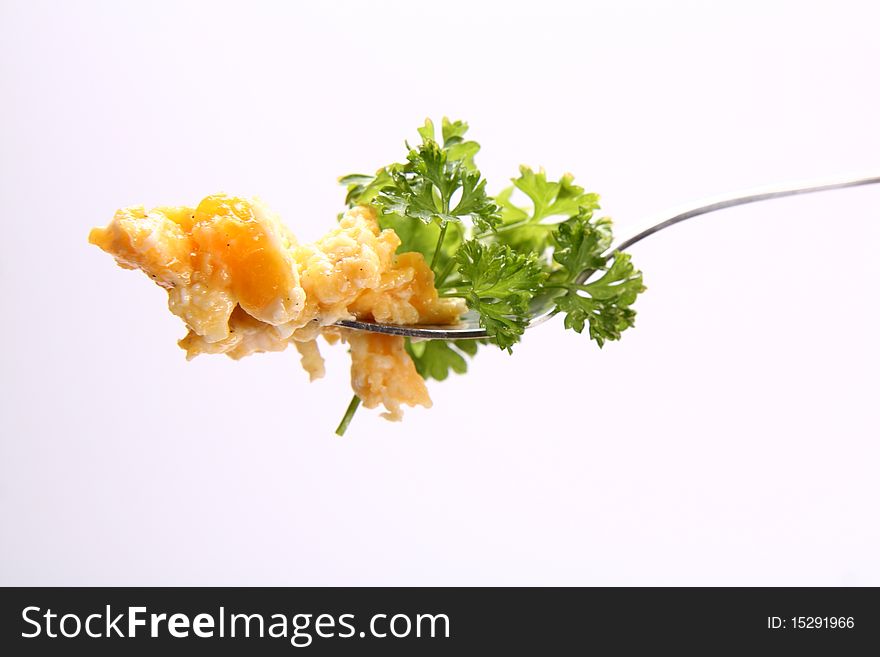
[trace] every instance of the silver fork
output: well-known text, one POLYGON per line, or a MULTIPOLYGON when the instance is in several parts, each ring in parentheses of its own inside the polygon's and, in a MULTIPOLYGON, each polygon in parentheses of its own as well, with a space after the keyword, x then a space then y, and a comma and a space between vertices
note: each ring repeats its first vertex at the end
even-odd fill
MULTIPOLYGON (((737 194, 720 197, 664 214, 660 221, 655 218, 646 229, 621 242, 609 250, 609 255, 614 251, 624 251, 638 242, 669 227, 695 217, 731 207, 767 200, 797 195, 880 183, 880 174, 827 180, 817 182, 783 185, 754 189, 737 194)), ((423 339, 439 339, 450 340, 487 338, 488 334, 479 324, 479 315, 468 311, 457 324, 444 326, 430 325, 398 325, 349 320, 339 321, 337 325, 352 329, 423 339)), ((556 312, 551 302, 533 310, 528 328, 538 325, 553 316, 556 312)), ((585 271, 579 278, 580 282, 585 282, 594 271, 585 271)))

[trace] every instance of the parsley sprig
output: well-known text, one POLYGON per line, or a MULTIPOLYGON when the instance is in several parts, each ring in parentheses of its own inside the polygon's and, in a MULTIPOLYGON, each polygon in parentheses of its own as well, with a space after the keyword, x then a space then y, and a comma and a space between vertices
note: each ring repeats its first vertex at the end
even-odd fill
POLYGON ((619 340, 623 331, 633 326, 636 314, 632 306, 645 287, 628 254, 609 251, 612 241, 611 219, 593 216, 599 208, 599 196, 576 184, 571 173, 550 181, 544 171, 522 166, 511 185, 492 197, 486 193, 487 183, 474 162, 481 146, 465 137, 469 125, 443 117, 439 139, 430 118, 418 130, 422 142, 414 147, 407 144, 406 162, 389 164, 372 175, 354 174, 339 179, 347 188, 346 202, 350 205, 369 204, 377 208, 381 227, 395 229, 401 240, 400 252, 419 251, 430 264, 435 276, 435 285, 442 295, 462 297, 490 336, 489 340, 446 342, 407 342, 407 349, 422 377, 445 380, 451 372, 464 373, 467 369, 467 358, 475 356, 478 344, 492 343, 510 352, 528 325, 531 307, 541 299, 553 304, 555 312, 564 314, 564 327, 580 333, 587 327, 589 336, 601 347, 609 340, 619 340))
POLYGON ((347 200, 350 204, 371 203, 378 207, 384 217, 390 216, 407 226, 404 231, 411 234, 418 231, 408 220, 414 220, 437 227, 436 239, 430 258, 431 267, 437 272, 442 264, 445 269, 452 254, 448 250, 444 252, 443 246, 450 224, 457 224, 461 230, 463 220, 468 219, 478 231, 492 231, 500 221, 499 208, 486 193, 486 183, 474 163, 474 156, 480 149, 476 142, 463 140, 468 128, 467 124, 460 121, 451 122, 445 116, 441 125, 442 146, 436 141, 434 124, 429 118, 418 131, 422 139, 420 146, 412 147, 407 143, 407 162, 382 167, 373 178, 356 174, 341 178, 340 182, 348 186, 347 200))
POLYGON ((512 347, 520 338, 528 323, 529 302, 536 296, 547 275, 534 253, 517 252, 508 245, 499 243, 484 244, 474 238, 464 243, 456 255, 460 279, 455 288, 445 290, 445 296, 461 296, 466 300, 469 307, 479 313, 481 323, 500 348, 510 351, 512 347))

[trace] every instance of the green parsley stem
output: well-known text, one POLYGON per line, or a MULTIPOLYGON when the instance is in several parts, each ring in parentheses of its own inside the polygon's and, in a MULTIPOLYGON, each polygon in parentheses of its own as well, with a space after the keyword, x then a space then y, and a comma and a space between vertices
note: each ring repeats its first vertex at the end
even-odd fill
POLYGON ((352 399, 335 433, 340 436, 343 436, 362 400, 355 394, 352 399))
POLYGON ((446 232, 449 223, 444 221, 442 224, 430 265, 431 269, 434 269, 438 260, 439 255, 441 252, 441 248, 446 232))
POLYGON ((455 258, 450 258, 448 262, 440 274, 436 277, 435 282, 435 287, 440 288, 447 278, 455 265, 455 258))

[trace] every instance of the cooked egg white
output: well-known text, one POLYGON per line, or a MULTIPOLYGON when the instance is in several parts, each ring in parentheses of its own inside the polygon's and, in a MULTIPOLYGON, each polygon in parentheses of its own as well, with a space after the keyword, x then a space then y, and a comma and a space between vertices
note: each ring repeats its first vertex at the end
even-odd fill
POLYGON ((168 290, 170 310, 185 322, 189 332, 179 343, 190 359, 202 353, 222 353, 236 359, 258 352, 281 351, 294 344, 312 381, 324 375, 324 362, 316 343, 319 336, 332 343, 342 340, 349 344, 352 357, 351 385, 367 409, 384 405, 386 418, 398 421, 402 416, 401 405, 432 405, 427 389, 399 337, 342 330, 332 325, 344 318, 403 324, 448 324, 456 322, 466 308, 462 299, 440 299, 434 285, 434 274, 420 253, 395 254, 401 240, 392 229, 380 230, 373 211, 362 205, 345 212, 336 228, 313 244, 298 244, 291 232, 258 200, 216 195, 205 198, 197 207, 126 208, 118 211, 108 226, 91 230, 89 240, 113 256, 121 267, 142 270, 155 282, 168 290))

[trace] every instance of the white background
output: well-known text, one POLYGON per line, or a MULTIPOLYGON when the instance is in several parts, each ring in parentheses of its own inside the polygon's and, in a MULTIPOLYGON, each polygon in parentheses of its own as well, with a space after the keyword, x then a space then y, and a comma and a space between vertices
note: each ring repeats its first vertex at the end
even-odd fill
POLYGON ((662 209, 743 187, 880 169, 877 8, 874 2, 636 3, 522 3, 14 2, 2 1, 0 145, 2 395, 0 405, 0 584, 282 585, 391 584, 744 584, 880 584, 877 295, 880 188, 841 191, 729 210, 672 229, 632 248, 650 290, 638 302, 638 327, 603 350, 554 321, 531 331, 512 357, 484 349, 465 376, 430 385, 434 409, 410 411, 399 425, 362 410, 343 440, 331 433, 350 399, 346 353, 328 349, 328 378, 310 386, 293 351, 236 361, 203 356, 188 364, 175 344, 185 329, 165 308, 165 293, 85 242, 90 226, 106 223, 120 205, 193 204, 215 191, 262 196, 305 241, 330 229, 344 199, 335 177, 402 158, 404 142, 427 115, 467 119, 484 149, 477 160, 496 192, 522 163, 575 173, 579 182, 600 193, 621 237, 662 209))

